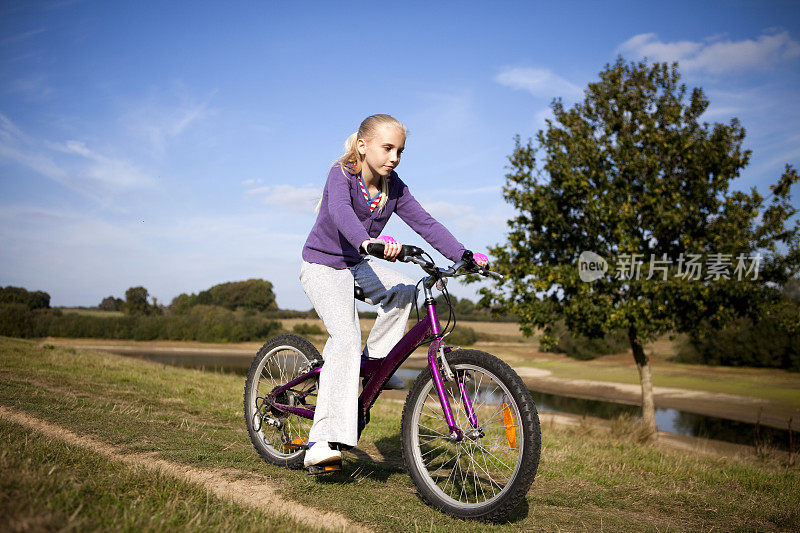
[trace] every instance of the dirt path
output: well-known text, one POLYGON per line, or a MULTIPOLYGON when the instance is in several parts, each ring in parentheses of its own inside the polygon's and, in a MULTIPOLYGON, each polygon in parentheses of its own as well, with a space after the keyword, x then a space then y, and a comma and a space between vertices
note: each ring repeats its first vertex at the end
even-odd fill
POLYGON ((155 458, 151 455, 139 454, 124 454, 108 444, 86 436, 82 436, 63 428, 21 412, 0 406, 0 417, 73 445, 81 446, 115 461, 121 461, 132 466, 182 479, 204 487, 218 497, 231 499, 240 505, 258 508, 268 513, 286 516, 314 529, 323 528, 334 531, 356 531, 365 532, 369 530, 337 513, 304 506, 296 502, 284 499, 278 494, 278 489, 265 478, 252 474, 248 474, 248 479, 234 479, 239 471, 213 470, 204 470, 155 458))

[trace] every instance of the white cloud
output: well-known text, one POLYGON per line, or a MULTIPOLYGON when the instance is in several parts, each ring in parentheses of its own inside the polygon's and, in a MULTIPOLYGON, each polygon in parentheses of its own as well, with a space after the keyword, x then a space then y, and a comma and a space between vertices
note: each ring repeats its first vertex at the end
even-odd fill
POLYGON ((280 184, 251 188, 246 191, 246 195, 258 197, 266 204, 286 209, 294 212, 308 214, 313 214, 314 209, 322 193, 321 189, 310 185, 300 186, 300 187, 284 184, 280 184))
POLYGON ((80 157, 77 167, 73 170, 72 183, 85 191, 92 191, 92 196, 101 191, 111 195, 120 194, 130 190, 142 188, 149 188, 155 186, 155 181, 133 163, 124 159, 106 156, 90 149, 84 143, 79 141, 69 140, 62 144, 54 143, 47 143, 55 150, 80 157))
POLYGON ((444 201, 425 201, 422 205, 432 216, 460 235, 468 235, 475 237, 498 231, 505 227, 508 216, 506 206, 502 202, 482 203, 477 207, 467 204, 456 204, 444 201))
POLYGON ((175 86, 167 90, 155 91, 143 102, 136 105, 125 114, 122 120, 135 135, 144 139, 156 155, 160 155, 164 153, 169 143, 188 131, 190 127, 213 115, 215 111, 211 107, 211 100, 217 91, 213 91, 201 99, 191 95, 180 83, 175 86))
POLYGON ((641 58, 646 57, 653 62, 670 62, 677 61, 683 71, 705 72, 716 75, 754 69, 762 69, 775 64, 800 57, 800 43, 792 38, 786 30, 777 33, 763 34, 755 40, 747 39, 738 41, 722 40, 717 35, 703 41, 684 41, 666 42, 659 40, 655 33, 638 34, 623 43, 617 48, 617 52, 641 58))
POLYGON ((153 187, 155 181, 135 165, 127 160, 107 156, 92 150, 83 142, 71 140, 61 143, 55 143, 37 140, 23 132, 5 116, 0 113, 0 157, 24 166, 43 176, 80 192, 89 197, 102 201, 106 200, 110 197, 136 189, 153 187))
POLYGON ((301 260, 299 255, 308 232, 302 224, 284 224, 292 229, 285 231, 279 217, 265 210, 257 213, 179 218, 167 213, 158 213, 163 218, 144 221, 130 217, 108 220, 83 211, 21 204, 4 206, 0 213, 0 247, 3 251, 3 260, 0 264, 0 277, 5 283, 50 292, 54 305, 95 305, 108 294, 122 297, 129 286, 143 285, 164 304, 182 292, 196 292, 222 282, 259 277, 272 281, 281 306, 295 308, 309 308, 297 278, 301 260))
POLYGON ((546 119, 554 119, 551 107, 547 107, 539 110, 535 113, 533 123, 533 128, 536 132, 540 129, 544 129, 546 125, 546 119))
POLYGON ((0 40, 0 45, 7 45, 13 43, 15 43, 29 39, 46 31, 45 28, 41 27, 39 28, 11 35, 0 40))
POLYGON ((39 102, 48 100, 54 94, 54 89, 50 86, 46 77, 40 73, 32 76, 10 80, 7 84, 5 88, 8 92, 19 94, 24 100, 31 102, 39 102))
POLYGON ((562 77, 545 68, 507 67, 495 77, 494 81, 502 85, 521 90, 525 90, 535 96, 548 98, 561 97, 567 99, 579 98, 582 93, 581 88, 562 77))
POLYGON ((424 203, 424 207, 435 219, 454 219, 464 215, 464 214, 473 210, 472 206, 466 205, 459 205, 444 201, 430 201, 424 203))

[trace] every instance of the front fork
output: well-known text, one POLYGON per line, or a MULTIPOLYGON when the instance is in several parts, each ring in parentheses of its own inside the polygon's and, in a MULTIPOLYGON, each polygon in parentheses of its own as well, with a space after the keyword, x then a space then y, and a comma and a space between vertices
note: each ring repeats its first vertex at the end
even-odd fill
POLYGON ((474 412, 471 400, 467 391, 463 376, 460 372, 452 373, 444 355, 451 350, 440 340, 435 340, 430 344, 428 357, 434 383, 445 417, 450 432, 450 436, 456 443, 464 438, 464 433, 455 422, 447 393, 444 388, 444 381, 449 380, 455 380, 458 385, 462 402, 472 428, 470 435, 481 432, 474 412), (447 376, 442 376, 442 369, 447 376))

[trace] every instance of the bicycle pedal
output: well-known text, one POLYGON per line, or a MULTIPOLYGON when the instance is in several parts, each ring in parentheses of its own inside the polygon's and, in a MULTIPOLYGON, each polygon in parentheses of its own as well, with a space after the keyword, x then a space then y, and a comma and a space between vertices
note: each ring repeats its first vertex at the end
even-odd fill
POLYGON ((319 475, 333 473, 341 470, 341 464, 335 464, 333 465, 323 465, 321 466, 315 465, 308 467, 308 475, 319 475))
POLYGON ((307 448, 307 445, 305 439, 301 437, 292 439, 290 443, 285 443, 283 446, 284 452, 289 452, 297 450, 303 448, 307 448))

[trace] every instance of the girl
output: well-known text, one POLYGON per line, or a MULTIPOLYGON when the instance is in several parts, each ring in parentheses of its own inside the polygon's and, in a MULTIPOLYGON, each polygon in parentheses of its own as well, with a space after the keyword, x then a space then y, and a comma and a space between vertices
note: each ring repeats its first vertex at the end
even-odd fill
MULTIPOLYGON (((345 143, 345 152, 330 170, 318 208, 318 216, 303 248, 300 278, 302 287, 329 333, 322 355, 325 362, 319 378, 317 402, 304 463, 306 467, 341 465, 341 448, 354 447, 357 441, 357 409, 360 356, 383 358, 403 335, 415 296, 414 281, 379 262, 365 258, 366 245, 371 242, 385 243, 384 259, 394 262, 402 247, 390 236, 378 236, 392 213, 396 213, 434 248, 452 261, 459 261, 467 250, 450 232, 423 209, 394 170, 398 165, 405 145, 406 127, 391 115, 380 114, 367 117, 345 143), (354 297, 354 283, 362 288, 368 303, 378 306, 377 318, 362 352, 360 327, 354 297)), ((487 256, 475 253, 474 258, 482 267, 488 264, 487 256)), ((394 376, 386 386, 402 388, 403 382, 394 376)))

